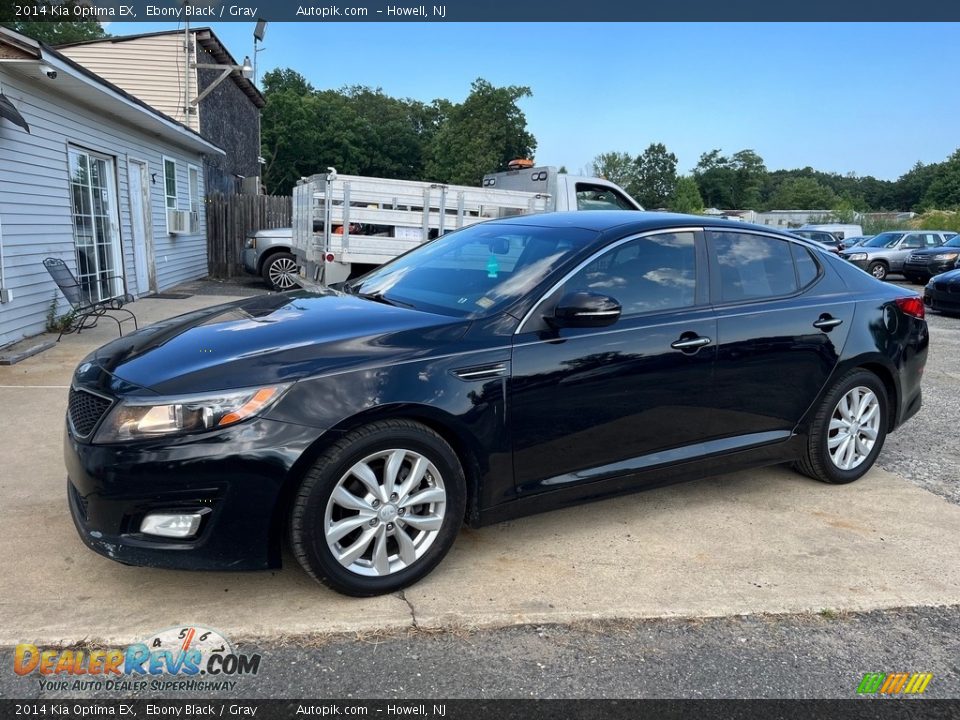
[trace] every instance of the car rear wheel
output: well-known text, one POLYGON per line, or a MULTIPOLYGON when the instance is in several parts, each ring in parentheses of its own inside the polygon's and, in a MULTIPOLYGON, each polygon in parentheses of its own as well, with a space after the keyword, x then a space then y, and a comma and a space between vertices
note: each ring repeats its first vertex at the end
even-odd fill
POLYGON ((355 596, 369 596, 398 591, 427 575, 449 551, 463 520, 466 497, 464 472, 454 451, 444 439, 429 428, 410 420, 391 420, 377 422, 353 431, 325 451, 306 475, 294 501, 290 526, 291 546, 299 562, 311 577, 342 593, 355 596))
POLYGON ((873 261, 868 268, 868 272, 874 277, 879 280, 885 280, 889 271, 887 266, 885 263, 878 261, 873 261))
POLYGON ((294 255, 284 252, 272 254, 263 265, 262 274, 265 281, 271 289, 282 291, 289 290, 299 286, 298 277, 299 269, 294 255))
POLYGON ((795 464, 795 468, 804 474, 827 483, 840 484, 852 482, 863 476, 873 465, 883 445, 888 425, 888 400, 885 387, 875 374, 858 368, 844 376, 825 397, 813 420, 808 437, 805 455, 795 464))

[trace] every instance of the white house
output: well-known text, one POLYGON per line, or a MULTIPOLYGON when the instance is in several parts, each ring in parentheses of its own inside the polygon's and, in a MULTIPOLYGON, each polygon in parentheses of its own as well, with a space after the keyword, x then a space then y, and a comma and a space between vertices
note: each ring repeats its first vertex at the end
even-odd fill
POLYGON ((49 47, 0 26, 0 347, 41 331, 56 288, 42 264, 44 257, 61 257, 93 294, 103 298, 127 294, 142 296, 206 274, 207 263, 203 168, 205 156, 224 154, 218 146, 49 47))

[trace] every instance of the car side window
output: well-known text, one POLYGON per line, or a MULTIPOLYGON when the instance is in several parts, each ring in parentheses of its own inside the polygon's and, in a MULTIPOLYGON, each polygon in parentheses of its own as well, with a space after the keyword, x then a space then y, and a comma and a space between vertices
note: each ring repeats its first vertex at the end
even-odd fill
POLYGON ((564 292, 588 291, 611 296, 621 304, 623 317, 627 316, 689 307, 695 305, 696 275, 696 258, 694 232, 677 232, 641 237, 610 249, 584 267, 565 283, 564 292))
POLYGON ((925 247, 936 247, 940 246, 941 242, 941 238, 938 234, 929 233, 924 235, 924 243, 925 247))
POLYGON ((799 288, 789 241, 768 236, 731 232, 708 231, 707 236, 709 245, 716 261, 720 298, 722 302, 736 302, 783 296, 795 293, 799 288))
POLYGON ((577 210, 636 210, 635 206, 617 191, 606 186, 583 183, 576 183, 577 210))
POLYGON ((800 289, 804 289, 814 282, 819 275, 819 266, 808 249, 792 243, 791 248, 794 262, 795 262, 800 289))
POLYGON ((922 236, 919 234, 908 234, 903 240, 900 247, 903 249, 914 249, 924 247, 924 242, 922 236))

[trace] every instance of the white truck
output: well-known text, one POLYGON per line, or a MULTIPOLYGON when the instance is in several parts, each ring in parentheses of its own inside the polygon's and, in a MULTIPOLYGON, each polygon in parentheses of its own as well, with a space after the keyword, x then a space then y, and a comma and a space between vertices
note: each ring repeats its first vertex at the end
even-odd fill
POLYGON ((480 188, 436 183, 341 175, 329 167, 328 172, 301 179, 293 191, 292 252, 300 269, 300 281, 307 283, 333 284, 384 263, 413 248, 446 232, 489 219, 542 212, 583 209, 609 209, 644 210, 623 189, 604 179, 571 176, 552 167, 529 167, 525 165, 485 176, 480 188))

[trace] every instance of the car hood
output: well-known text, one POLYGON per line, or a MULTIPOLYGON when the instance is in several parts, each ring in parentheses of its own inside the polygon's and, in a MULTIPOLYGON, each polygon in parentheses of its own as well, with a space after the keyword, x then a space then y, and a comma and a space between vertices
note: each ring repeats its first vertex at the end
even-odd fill
POLYGON ((460 338, 469 326, 468 321, 389 305, 330 290, 318 292, 304 290, 287 293, 266 295, 211 307, 156 323, 105 345, 86 358, 121 381, 160 394, 185 394, 292 381, 305 377, 355 366, 385 363, 423 355, 460 338))
POLYGON ((960 253, 960 248, 956 247, 939 246, 934 248, 924 248, 915 250, 911 253, 912 255, 927 256, 933 256, 943 254, 956 253, 960 253))
POLYGON ((934 276, 930 282, 943 283, 956 283, 960 284, 960 269, 954 269, 934 276))

